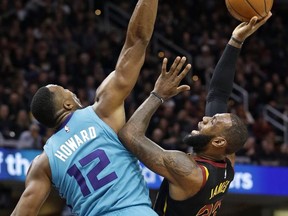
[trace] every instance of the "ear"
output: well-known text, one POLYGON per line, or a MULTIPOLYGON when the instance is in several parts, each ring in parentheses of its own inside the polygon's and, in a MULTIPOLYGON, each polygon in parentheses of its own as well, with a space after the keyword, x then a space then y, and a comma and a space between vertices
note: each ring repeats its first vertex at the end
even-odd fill
POLYGON ((227 145, 227 142, 225 138, 220 136, 213 138, 212 141, 212 145, 218 148, 222 148, 227 145))
POLYGON ((68 110, 72 110, 74 107, 74 102, 73 104, 71 100, 65 100, 63 105, 64 109, 68 110))

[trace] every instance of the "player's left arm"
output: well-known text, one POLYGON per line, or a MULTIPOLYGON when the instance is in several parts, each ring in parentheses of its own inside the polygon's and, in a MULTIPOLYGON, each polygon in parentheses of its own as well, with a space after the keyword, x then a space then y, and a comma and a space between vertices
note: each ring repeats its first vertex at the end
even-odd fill
POLYGON ((42 153, 41 155, 34 159, 28 172, 25 183, 25 189, 18 202, 14 210, 11 215, 14 216, 36 216, 44 202, 47 198, 51 190, 51 182, 50 178, 51 174, 48 159, 45 153, 42 153))
POLYGON ((146 50, 149 44, 154 28, 158 6, 158 0, 139 0, 134 10, 130 20, 128 26, 125 42, 117 62, 115 70, 104 80, 97 90, 96 95, 96 103, 94 104, 94 108, 103 121, 104 121, 117 132, 122 127, 125 122, 124 101, 134 87, 145 59, 146 50))
POLYGON ((161 101, 155 95, 150 95, 135 112, 129 120, 120 131, 118 135, 120 139, 126 148, 131 152, 147 167, 154 172, 168 179, 170 183, 184 187, 184 184, 191 175, 195 178, 199 177, 201 178, 195 179, 195 185, 197 180, 200 184, 202 180, 201 170, 191 156, 189 156, 185 153, 180 151, 172 150, 166 150, 161 147, 150 139, 145 136, 146 131, 152 116, 157 109, 161 105, 161 101))
POLYGON ((118 135, 127 149, 133 153, 139 160, 145 164, 148 168, 162 176, 166 177, 170 183, 184 187, 185 182, 187 182, 189 177, 194 176, 195 184, 202 182, 202 175, 197 175, 202 172, 193 158, 189 156, 185 153, 180 151, 169 151, 162 148, 157 144, 145 136, 146 131, 152 116, 165 99, 169 98, 183 91, 189 90, 191 88, 186 85, 178 85, 188 72, 191 66, 188 64, 181 73, 180 71, 187 58, 177 57, 172 65, 170 71, 166 72, 167 59, 163 60, 162 70, 161 74, 157 80, 154 89, 152 93, 135 112, 129 120, 120 131, 118 135))
POLYGON ((223 53, 216 66, 211 79, 207 96, 207 100, 205 114, 207 116, 212 116, 218 113, 223 113, 227 112, 227 103, 233 88, 233 84, 236 68, 236 64, 239 54, 241 50, 242 44, 245 40, 247 38, 256 31, 273 15, 270 11, 269 14, 263 19, 258 22, 257 17, 253 17, 249 22, 243 22, 236 27, 232 33, 232 36, 227 45, 223 53))

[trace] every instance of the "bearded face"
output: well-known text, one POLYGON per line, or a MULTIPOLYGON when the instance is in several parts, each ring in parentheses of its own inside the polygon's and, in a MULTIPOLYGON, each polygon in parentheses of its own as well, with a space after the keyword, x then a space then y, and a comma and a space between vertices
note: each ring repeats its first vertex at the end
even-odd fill
POLYGON ((210 135, 198 134, 188 134, 183 138, 183 142, 188 145, 193 147, 193 150, 195 153, 199 153, 204 151, 214 136, 210 135))
POLYGON ((198 124, 198 130, 194 130, 189 134, 184 137, 183 142, 188 145, 193 147, 194 152, 199 153, 204 151, 207 149, 208 145, 212 139, 217 137, 221 135, 225 129, 231 127, 232 123, 231 121, 231 117, 229 113, 224 113, 220 114, 217 114, 211 117, 207 116, 204 116, 202 120, 198 124))

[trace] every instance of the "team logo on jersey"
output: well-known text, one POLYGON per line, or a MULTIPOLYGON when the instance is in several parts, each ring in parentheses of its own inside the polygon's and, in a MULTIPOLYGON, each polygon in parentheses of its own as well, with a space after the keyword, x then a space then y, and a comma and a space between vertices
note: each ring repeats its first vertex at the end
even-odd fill
POLYGON ((64 128, 67 133, 71 132, 70 131, 70 129, 66 124, 64 128))

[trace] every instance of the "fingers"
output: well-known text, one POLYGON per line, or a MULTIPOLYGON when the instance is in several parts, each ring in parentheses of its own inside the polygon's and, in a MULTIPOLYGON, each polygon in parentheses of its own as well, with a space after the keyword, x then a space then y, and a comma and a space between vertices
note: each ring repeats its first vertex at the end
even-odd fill
POLYGON ((177 94, 184 91, 189 91, 190 90, 190 86, 186 85, 182 85, 178 87, 177 90, 177 94))
POLYGON ((264 18, 258 21, 254 26, 255 30, 256 30, 262 26, 262 25, 266 23, 268 19, 272 16, 272 14, 270 11, 269 14, 264 18))
POLYGON ((168 72, 174 72, 177 67, 177 65, 180 63, 178 62, 182 59, 178 56, 177 56, 174 61, 171 67, 170 66, 170 71, 168 72))
POLYGON ((180 82, 184 77, 185 77, 191 68, 191 64, 187 64, 185 68, 183 70, 178 76, 180 82))
POLYGON ((267 21, 272 15, 271 11, 270 11, 267 16, 262 19, 259 21, 259 25, 262 25, 267 22, 267 21))
POLYGON ((248 25, 253 26, 255 25, 258 20, 258 17, 257 16, 253 16, 250 20, 248 25))
POLYGON ((183 58, 177 57, 174 62, 169 72, 172 78, 174 78, 178 75, 186 61, 186 57, 181 57, 183 58))
POLYGON ((185 57, 179 57, 179 56, 175 58, 173 63, 168 72, 167 69, 167 62, 168 62, 167 58, 164 58, 162 64, 162 69, 161 74, 156 81, 154 89, 155 89, 160 93, 163 98, 169 98, 181 92, 186 91, 190 89, 189 85, 183 85, 179 86, 181 81, 182 81, 187 74, 191 68, 191 64, 187 64, 184 68, 184 64, 186 63, 187 58, 185 57))
POLYGON ((182 57, 180 61, 177 66, 176 70, 174 71, 174 75, 177 76, 179 72, 182 68, 186 61, 186 57, 182 57))
POLYGON ((271 11, 270 10, 267 16, 267 20, 268 19, 273 15, 271 11))
POLYGON ((173 79, 179 79, 176 81, 180 82, 187 74, 191 68, 191 64, 187 64, 183 70, 181 72, 181 70, 186 62, 186 57, 179 58, 181 57, 177 56, 174 61, 168 73, 167 70, 167 62, 168 62, 167 58, 165 58, 163 59, 162 68, 162 72, 161 72, 164 77, 166 73, 168 75, 173 79))
POLYGON ((167 70, 167 66, 168 60, 167 58, 164 58, 162 63, 162 67, 161 74, 164 75, 165 74, 167 70))
POLYGON ((238 28, 236 29, 242 28, 242 27, 247 25, 249 23, 245 22, 240 23, 236 28, 238 28))

